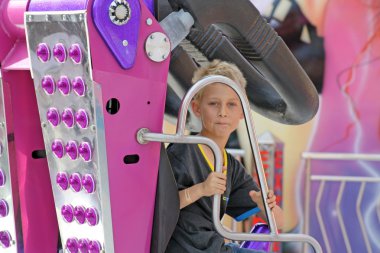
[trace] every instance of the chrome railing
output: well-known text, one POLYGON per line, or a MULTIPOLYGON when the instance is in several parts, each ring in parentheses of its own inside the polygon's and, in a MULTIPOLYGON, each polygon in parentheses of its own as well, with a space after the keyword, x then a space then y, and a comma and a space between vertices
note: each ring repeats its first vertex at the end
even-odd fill
MULTIPOLYGON (((371 161, 380 162, 380 155, 372 154, 344 153, 327 153, 305 152, 301 155, 305 162, 305 171, 306 175, 305 188, 305 199, 304 203, 305 217, 303 225, 303 233, 309 234, 310 209, 311 193, 311 182, 320 182, 317 192, 316 198, 315 211, 320 228, 323 240, 327 253, 332 253, 332 251, 326 227, 319 207, 321 202, 322 195, 324 191, 326 182, 340 182, 336 205, 338 222, 341 230, 347 252, 352 252, 351 247, 350 240, 349 240, 340 207, 341 202, 346 183, 352 182, 361 183, 357 200, 356 201, 356 212, 366 248, 366 252, 371 253, 373 252, 371 248, 368 235, 360 208, 365 188, 368 183, 380 183, 380 177, 369 177, 347 176, 321 175, 313 175, 311 169, 311 160, 317 160, 352 161, 371 161)), ((307 252, 306 248, 304 248, 303 253, 307 252)))
MULTIPOLYGON (((240 99, 243 109, 246 122, 247 130, 250 141, 252 152, 253 153, 262 196, 267 196, 268 188, 262 163, 254 128, 252 116, 249 103, 244 90, 230 79, 223 76, 208 76, 194 84, 184 97, 182 102, 178 118, 176 134, 172 135, 156 133, 150 133, 148 129, 144 128, 139 130, 137 134, 137 139, 139 143, 144 144, 150 141, 160 142, 183 143, 201 143, 209 146, 213 152, 215 157, 215 168, 216 172, 222 172, 222 160, 218 146, 215 142, 208 138, 200 136, 191 136, 185 135, 185 131, 187 112, 193 96, 206 86, 213 83, 220 83, 228 85, 236 92, 240 99)), ((270 234, 261 234, 239 233, 227 231, 220 222, 220 204, 221 194, 214 195, 213 208, 213 221, 217 232, 225 238, 238 241, 265 241, 270 242, 274 241, 287 242, 302 242, 309 243, 313 248, 316 253, 322 253, 321 245, 311 236, 303 234, 278 234, 277 227, 273 213, 270 209, 267 203, 263 198, 264 205, 268 220, 268 224, 271 232, 270 234)))

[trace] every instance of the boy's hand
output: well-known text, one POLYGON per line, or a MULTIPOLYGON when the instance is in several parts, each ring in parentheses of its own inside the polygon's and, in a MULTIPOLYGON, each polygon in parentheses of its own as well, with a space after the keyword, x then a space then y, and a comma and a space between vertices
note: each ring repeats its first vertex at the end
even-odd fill
POLYGON ((226 177, 223 173, 211 172, 208 176, 206 180, 202 183, 203 191, 203 195, 208 197, 217 194, 222 194, 225 192, 226 188, 226 177))
MULTIPOLYGON (((264 205, 262 199, 260 190, 259 192, 254 191, 250 191, 249 194, 253 201, 257 204, 260 209, 260 210, 264 210, 264 205)), ((267 202, 270 209, 271 211, 276 205, 276 197, 274 194, 273 190, 269 190, 268 193, 267 198, 267 202)))

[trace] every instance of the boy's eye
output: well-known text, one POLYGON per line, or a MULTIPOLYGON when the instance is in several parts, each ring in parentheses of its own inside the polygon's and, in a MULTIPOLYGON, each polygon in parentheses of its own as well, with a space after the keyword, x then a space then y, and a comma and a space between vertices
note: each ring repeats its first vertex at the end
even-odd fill
POLYGON ((229 107, 234 107, 238 106, 238 103, 234 102, 231 102, 229 103, 228 104, 229 107))
POLYGON ((209 102, 208 104, 212 106, 215 106, 219 103, 215 102, 209 102))

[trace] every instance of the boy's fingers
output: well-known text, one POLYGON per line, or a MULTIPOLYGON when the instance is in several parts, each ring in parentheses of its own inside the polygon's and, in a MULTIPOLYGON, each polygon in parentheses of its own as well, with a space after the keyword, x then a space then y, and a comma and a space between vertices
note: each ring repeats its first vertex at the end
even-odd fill
POLYGON ((213 174, 217 176, 222 178, 226 178, 226 175, 221 172, 212 172, 213 174))
POLYGON ((268 203, 276 202, 276 196, 272 196, 271 198, 268 198, 268 203))
POLYGON ((215 179, 220 179, 226 181, 226 176, 224 174, 220 173, 212 172, 212 173, 211 177, 215 179))
POLYGON ((220 190, 216 193, 222 195, 224 192, 224 190, 220 190))
POLYGON ((217 182, 223 182, 225 184, 226 183, 226 179, 221 177, 216 177, 215 180, 217 182))
POLYGON ((219 190, 223 191, 223 193, 226 189, 226 187, 224 186, 219 186, 219 190))
POLYGON ((228 179, 225 177, 227 176, 221 173, 218 173, 218 178, 225 180, 228 179))
POLYGON ((225 181, 217 181, 217 183, 216 181, 217 185, 225 186, 226 185, 225 181))

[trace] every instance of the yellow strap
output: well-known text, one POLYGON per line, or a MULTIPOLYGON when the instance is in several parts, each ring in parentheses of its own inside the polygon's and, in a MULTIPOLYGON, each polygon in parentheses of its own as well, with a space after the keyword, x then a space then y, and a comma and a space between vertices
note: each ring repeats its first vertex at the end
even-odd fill
MULTIPOLYGON (((201 145, 202 144, 198 144, 198 146, 209 167, 212 170, 210 171, 215 171, 214 166, 210 161, 206 155, 201 145)), ((224 149, 223 156, 224 160, 223 165, 224 166, 227 168, 228 164, 227 163, 227 154, 225 150, 224 149)), ((227 169, 222 172, 226 175, 227 173, 227 169)))

